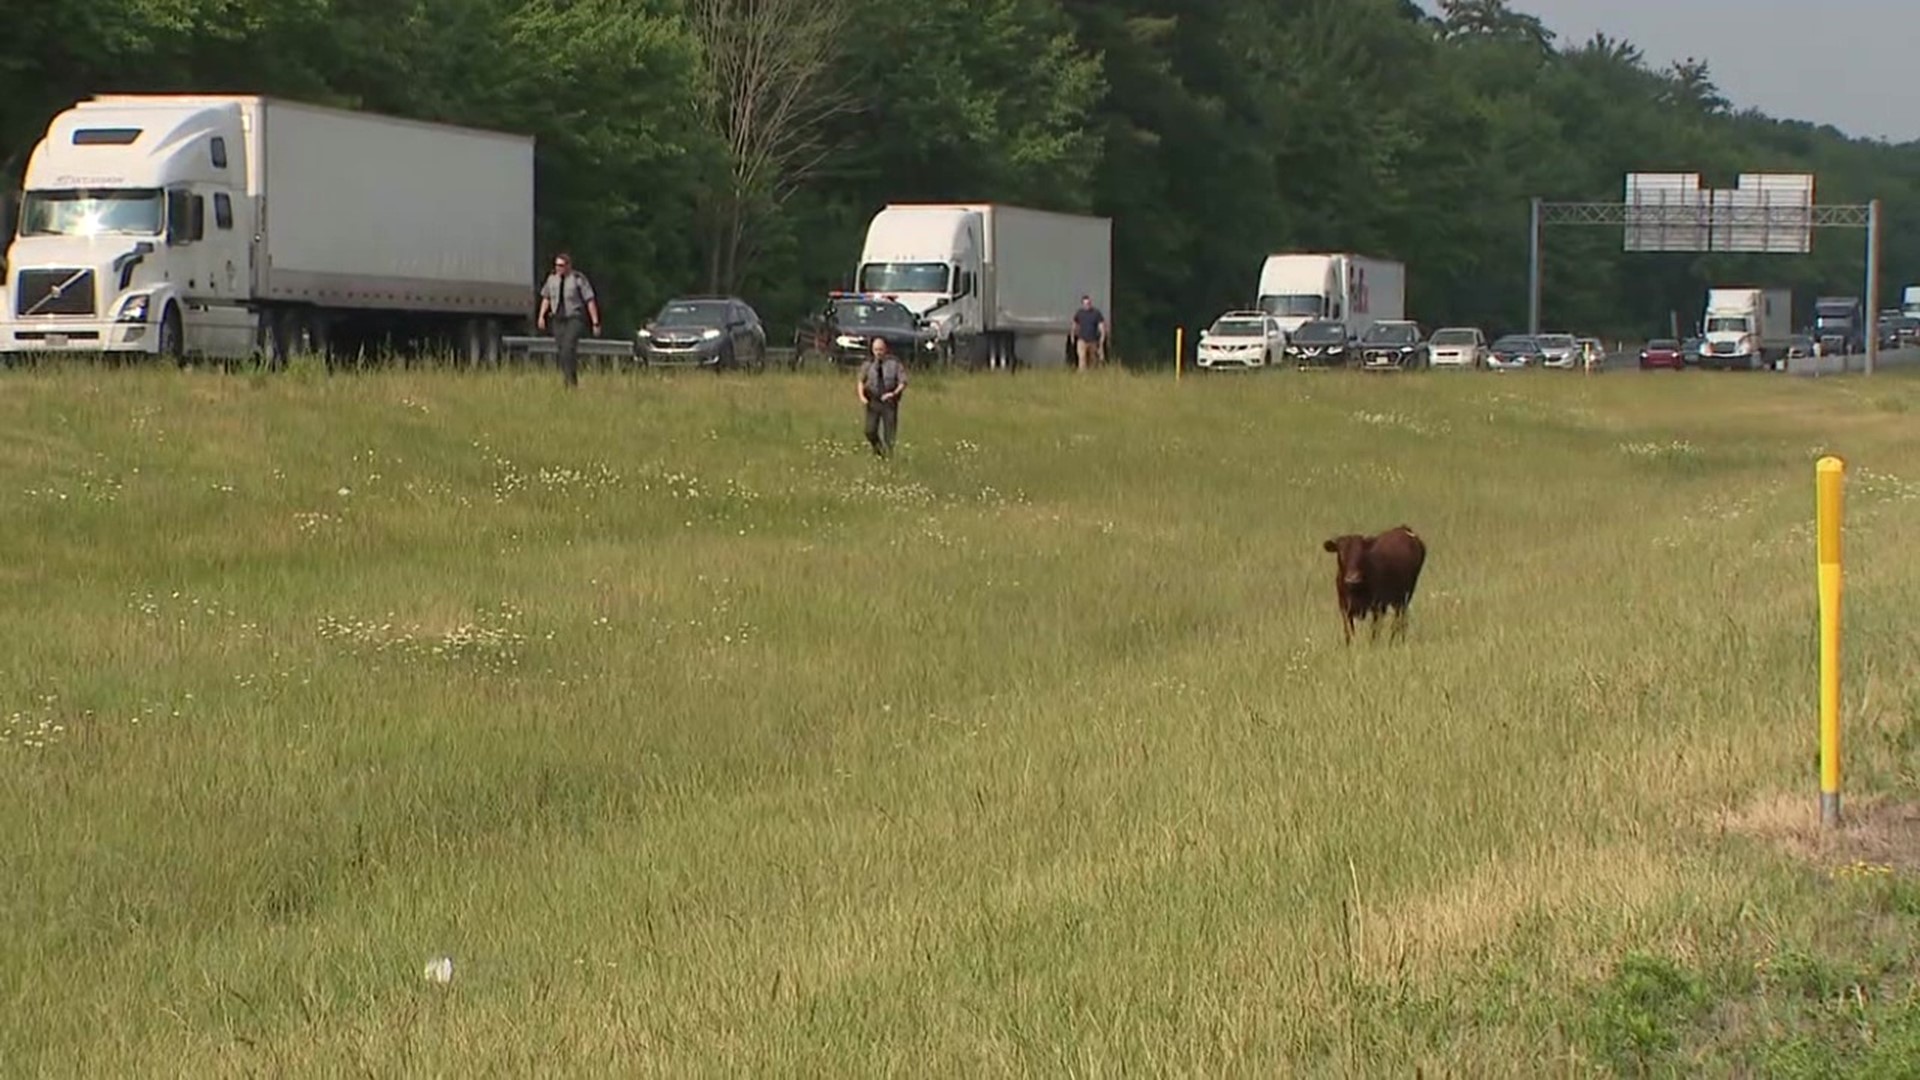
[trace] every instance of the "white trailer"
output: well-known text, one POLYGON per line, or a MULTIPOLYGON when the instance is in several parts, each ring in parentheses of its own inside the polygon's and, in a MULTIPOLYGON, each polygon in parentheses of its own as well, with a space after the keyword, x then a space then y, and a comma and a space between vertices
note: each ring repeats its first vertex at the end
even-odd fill
POLYGON ((923 318, 946 348, 968 365, 1011 366, 1016 363, 1047 366, 1063 363, 1071 317, 1085 294, 1111 321, 1111 219, 984 203, 956 204, 889 204, 876 214, 869 225, 855 277, 858 291, 894 298, 923 318))
POLYGON ((1289 335, 1309 320, 1330 319, 1344 323, 1351 338, 1361 337, 1374 322, 1405 320, 1405 268, 1401 262, 1348 253, 1282 253, 1269 256, 1263 264, 1256 293, 1256 307, 1277 317, 1289 335))
POLYGON ((1914 318, 1920 318, 1920 285, 1909 285, 1904 288, 1901 307, 1902 314, 1914 318))
POLYGON ((1737 287, 1709 289, 1703 322, 1704 338, 1699 363, 1702 368, 1753 370, 1770 368, 1776 359, 1784 359, 1792 342, 1791 290, 1737 287))
POLYGON ((86 351, 283 360, 292 350, 339 351, 397 345, 455 348, 476 359, 497 355, 501 336, 529 320, 534 304, 532 138, 320 107, 252 95, 98 95, 56 115, 28 161, 16 235, 8 250, 9 305, 0 315, 0 352, 86 351))

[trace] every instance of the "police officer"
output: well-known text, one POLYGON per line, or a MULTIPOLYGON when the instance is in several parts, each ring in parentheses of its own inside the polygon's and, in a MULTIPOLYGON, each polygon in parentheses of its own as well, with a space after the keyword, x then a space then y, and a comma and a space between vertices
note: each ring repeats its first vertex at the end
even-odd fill
POLYGON ((877 337, 871 342, 872 359, 862 364, 857 385, 860 399, 865 407, 865 435, 877 456, 889 456, 897 434, 899 401, 907 382, 906 370, 898 359, 891 356, 886 341, 877 337))
POLYGON ((570 254, 563 252, 556 255, 553 270, 542 287, 537 326, 543 332, 552 326, 552 335, 556 341, 557 359, 568 387, 577 386, 577 351, 583 325, 589 317, 593 334, 597 337, 602 326, 596 295, 588 278, 573 268, 570 254))

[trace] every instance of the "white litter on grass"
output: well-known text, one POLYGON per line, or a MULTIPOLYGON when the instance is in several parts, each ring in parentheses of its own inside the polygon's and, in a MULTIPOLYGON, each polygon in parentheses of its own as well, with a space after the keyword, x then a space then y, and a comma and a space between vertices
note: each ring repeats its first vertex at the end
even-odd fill
POLYGON ((453 972, 453 962, 451 958, 443 956, 429 961, 425 966, 423 974, 427 981, 442 984, 450 983, 453 972))

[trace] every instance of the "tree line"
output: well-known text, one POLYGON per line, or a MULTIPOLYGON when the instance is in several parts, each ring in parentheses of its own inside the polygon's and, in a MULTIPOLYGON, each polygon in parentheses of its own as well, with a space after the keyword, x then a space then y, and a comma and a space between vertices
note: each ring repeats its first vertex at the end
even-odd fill
MULTIPOLYGON (((1356 250, 1406 262, 1409 313, 1429 325, 1472 323, 1496 332, 1525 325, 1528 199, 1619 200, 1625 171, 1698 171, 1716 187, 1743 171, 1812 171, 1820 203, 1884 201, 1884 305, 1920 278, 1920 142, 1892 145, 1733 108, 1697 60, 1656 68, 1634 44, 1605 36, 1570 44, 1499 0, 1446 0, 1431 14, 1408 0, 381 0, 92 0, 24 6, 9 19, 13 43, 0 60, 0 172, 17 185, 29 150, 52 114, 91 92, 242 91, 532 134, 537 138, 537 233, 542 253, 564 245, 596 280, 614 330, 631 329, 673 294, 737 292, 761 309, 776 339, 828 289, 847 284, 869 216, 889 200, 997 201, 1114 218, 1116 346, 1135 361, 1168 353, 1173 329, 1251 302, 1261 258, 1275 249, 1356 250)), ((1801 307, 1817 293, 1861 292, 1863 237, 1822 229, 1808 258, 1623 254, 1618 228, 1547 232, 1543 321, 1580 332, 1625 336, 1663 332, 1670 310, 1694 318, 1710 283, 1791 286, 1801 307)))

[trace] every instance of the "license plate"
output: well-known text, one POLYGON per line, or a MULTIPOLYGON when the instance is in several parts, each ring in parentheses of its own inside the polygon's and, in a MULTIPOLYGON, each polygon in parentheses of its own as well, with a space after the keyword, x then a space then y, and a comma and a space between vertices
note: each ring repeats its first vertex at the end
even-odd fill
POLYGON ((65 334, 48 334, 45 339, 47 346, 51 348, 63 348, 67 346, 69 342, 69 337, 65 334))

